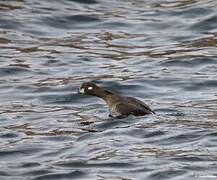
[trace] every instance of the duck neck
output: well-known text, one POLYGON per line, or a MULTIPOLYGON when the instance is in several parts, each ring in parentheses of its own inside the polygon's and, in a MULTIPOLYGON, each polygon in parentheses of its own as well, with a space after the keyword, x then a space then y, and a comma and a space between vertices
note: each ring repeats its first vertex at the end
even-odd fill
POLYGON ((95 96, 96 96, 103 99, 105 102, 106 100, 109 95, 113 95, 113 93, 105 89, 101 89, 95 96))

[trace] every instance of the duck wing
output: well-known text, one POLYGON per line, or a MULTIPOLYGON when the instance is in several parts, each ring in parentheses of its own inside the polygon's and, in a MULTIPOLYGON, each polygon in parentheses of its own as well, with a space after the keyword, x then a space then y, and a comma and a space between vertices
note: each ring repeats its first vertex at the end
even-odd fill
POLYGON ((145 112, 147 113, 145 114, 154 114, 156 113, 152 110, 151 109, 149 106, 142 101, 132 97, 122 97, 127 104, 134 106, 139 109, 140 109, 145 112))
POLYGON ((122 103, 118 103, 113 107, 115 108, 111 115, 118 118, 124 118, 128 116, 129 115, 141 116, 146 114, 150 114, 150 111, 143 109, 137 107, 131 104, 122 103))

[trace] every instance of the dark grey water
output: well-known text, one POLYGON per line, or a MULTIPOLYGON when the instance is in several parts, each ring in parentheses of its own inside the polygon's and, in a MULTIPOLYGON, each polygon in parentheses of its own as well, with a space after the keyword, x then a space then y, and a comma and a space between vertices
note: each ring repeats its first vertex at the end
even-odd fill
POLYGON ((217 179, 217 158, 217 6, 217 0, 155 0, 151 1, 133 0, 110 0, 106 1, 94 0, 18 0, 2 1, 0 3, 0 153, 0 180, 7 180, 29 179, 33 180, 62 179, 171 179, 217 179), (92 97, 76 95, 77 87, 84 81, 93 81, 121 94, 137 97, 149 104, 156 112, 157 116, 133 117, 119 120, 109 119, 107 108, 102 100, 92 97))

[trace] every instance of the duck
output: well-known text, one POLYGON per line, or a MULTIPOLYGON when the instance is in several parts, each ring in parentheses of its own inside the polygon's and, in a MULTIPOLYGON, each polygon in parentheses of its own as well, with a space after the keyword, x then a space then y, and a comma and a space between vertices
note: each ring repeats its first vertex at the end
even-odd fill
POLYGON ((111 91, 99 86, 92 82, 85 82, 80 85, 78 92, 81 94, 93 96, 103 99, 108 106, 109 112, 110 112, 109 117, 120 118, 118 119, 124 118, 130 115, 138 116, 142 116, 150 114, 155 114, 155 112, 146 104, 142 101, 133 97, 118 95, 112 92, 111 91))

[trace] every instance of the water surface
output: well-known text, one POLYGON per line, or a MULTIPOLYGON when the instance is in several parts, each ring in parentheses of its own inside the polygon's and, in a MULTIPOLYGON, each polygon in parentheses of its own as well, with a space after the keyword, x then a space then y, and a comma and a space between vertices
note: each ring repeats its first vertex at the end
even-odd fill
POLYGON ((106 1, 92 0, 40 0, 36 1, 28 0, 0 1, 0 98, 1 102, 0 111, 0 179, 30 179, 34 180, 63 179, 216 179, 217 159, 217 123, 216 119, 217 89, 217 2, 213 0, 170 0, 137 1, 111 0, 106 1), (82 96, 77 94, 77 90, 80 84, 86 81, 92 81, 117 93, 136 97, 146 102, 156 111, 157 116, 129 117, 121 120, 109 118, 107 108, 104 102, 94 97, 82 96))

